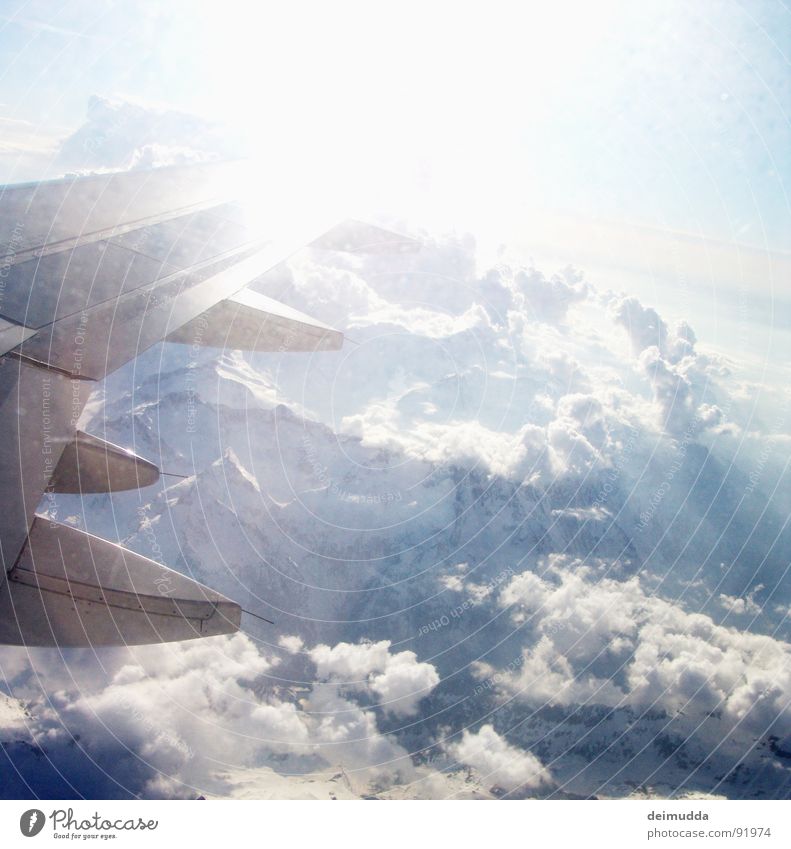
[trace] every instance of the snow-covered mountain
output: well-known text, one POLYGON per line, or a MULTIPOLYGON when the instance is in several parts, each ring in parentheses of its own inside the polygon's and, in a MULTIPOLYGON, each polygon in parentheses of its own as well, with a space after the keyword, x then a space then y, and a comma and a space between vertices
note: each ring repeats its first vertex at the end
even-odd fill
POLYGON ((786 797, 791 789, 791 662, 786 501, 779 493, 789 444, 779 389, 773 398, 704 346, 684 321, 674 328, 636 299, 595 286, 570 268, 556 275, 505 265, 478 271, 470 239, 431 240, 419 256, 392 261, 306 253, 259 283, 263 290, 344 329, 351 340, 339 354, 264 356, 163 346, 109 380, 89 410, 88 428, 151 459, 172 476, 149 490, 112 496, 60 497, 52 510, 67 520, 182 570, 275 622, 273 627, 247 616, 244 636, 97 654, 0 652, 8 692, 25 704, 23 736, 18 701, 0 715, 1 735, 18 771, 9 795, 159 795, 598 796, 695 794, 786 797))

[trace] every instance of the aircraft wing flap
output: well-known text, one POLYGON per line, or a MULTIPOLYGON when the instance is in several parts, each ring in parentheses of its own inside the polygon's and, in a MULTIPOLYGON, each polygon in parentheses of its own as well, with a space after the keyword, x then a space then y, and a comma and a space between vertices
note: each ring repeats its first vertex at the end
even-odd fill
POLYGON ((218 302, 230 296, 295 251, 301 243, 290 244, 279 241, 260 249, 246 252, 241 258, 237 255, 177 274, 131 291, 117 298, 56 321, 22 343, 14 352, 24 359, 54 368, 70 376, 98 380, 165 338, 218 302))
POLYGON ((89 646, 157 643, 231 633, 239 629, 242 608, 227 598, 192 579, 122 547, 74 528, 36 516, 21 555, 11 571, 0 576, 0 642, 27 645, 89 646))
POLYGON ((160 473, 156 465, 121 447, 78 430, 74 437, 64 448, 49 484, 49 491, 57 493, 80 493, 115 492, 149 486, 159 481, 160 473))
POLYGON ((168 336, 166 340, 184 344, 262 352, 268 351, 307 352, 325 350, 339 350, 344 342, 342 333, 284 304, 246 287, 235 294, 215 305, 168 336))
POLYGON ((35 329, 29 328, 22 325, 13 323, 1 318, 0 319, 0 356, 6 353, 10 350, 16 347, 27 338, 35 334, 35 329))

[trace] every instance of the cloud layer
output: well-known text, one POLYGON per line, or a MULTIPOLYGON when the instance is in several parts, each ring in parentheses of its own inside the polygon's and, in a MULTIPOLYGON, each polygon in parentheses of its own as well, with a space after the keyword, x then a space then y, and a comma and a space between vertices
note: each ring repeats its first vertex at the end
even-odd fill
MULTIPOLYGON (((622 582, 603 576, 580 562, 556 556, 549 561, 540 577, 529 570, 516 576, 500 594, 500 602, 532 636, 523 650, 518 670, 499 677, 506 688, 528 702, 565 705, 587 703, 615 706, 656 707, 697 719, 718 711, 730 728, 739 725, 758 735, 791 733, 791 645, 773 638, 716 625, 709 616, 687 612, 680 606, 647 593, 637 577, 622 582)), ((485 664, 478 672, 484 677, 494 674, 485 664)))
MULTIPOLYGON (((510 261, 482 266, 472 237, 425 235, 423 251, 411 257, 353 256, 308 249, 254 285, 345 331, 351 341, 338 355, 259 355, 205 351, 196 359, 177 346, 164 346, 109 380, 87 426, 186 477, 139 497, 57 501, 67 520, 164 560, 278 620, 274 632, 247 621, 248 636, 101 653, 0 650, 0 667, 10 699, 0 709, 0 738, 14 750, 6 774, 22 795, 146 796, 243 795, 264 787, 273 771, 285 782, 309 775, 342 782, 350 795, 624 794, 636 786, 691 787, 700 792, 787 794, 791 783, 782 753, 791 730, 786 517, 779 507, 791 447, 785 413, 764 421, 756 410, 761 387, 737 376, 732 364, 710 351, 687 322, 670 323, 654 307, 571 268, 544 270, 510 261), (200 432, 191 438, 184 429, 187 398, 200 432)), ((62 167, 81 171, 193 161, 223 153, 211 124, 98 97, 84 126, 62 144, 62 167)))

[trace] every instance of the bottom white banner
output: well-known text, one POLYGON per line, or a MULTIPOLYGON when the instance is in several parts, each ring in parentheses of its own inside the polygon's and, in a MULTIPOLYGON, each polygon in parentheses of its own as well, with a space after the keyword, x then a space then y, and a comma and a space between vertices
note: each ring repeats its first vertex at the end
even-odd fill
POLYGON ((644 800, 584 801, 426 802, 420 801, 369 802, 293 801, 0 801, 0 847, 12 847, 57 842, 112 841, 112 846, 218 846, 223 847, 292 843, 296 845, 353 846, 415 844, 425 846, 434 841, 453 847, 487 846, 501 839, 531 846, 553 845, 594 847, 676 846, 705 845, 774 847, 790 845, 791 801, 717 801, 692 799, 681 801, 644 800))

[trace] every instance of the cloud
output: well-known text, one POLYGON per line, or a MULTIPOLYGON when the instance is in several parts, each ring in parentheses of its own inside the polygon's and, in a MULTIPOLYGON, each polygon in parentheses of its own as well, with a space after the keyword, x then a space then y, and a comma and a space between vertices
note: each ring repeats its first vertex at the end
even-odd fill
POLYGON ((532 320, 556 323, 565 317, 571 304, 587 297, 589 290, 580 273, 568 266, 561 274, 552 275, 548 278, 535 268, 518 270, 513 276, 513 287, 519 296, 518 301, 520 309, 532 320))
POLYGON ((455 592, 462 592, 464 589, 464 580, 458 575, 444 575, 439 578, 441 585, 445 587, 445 589, 455 592))
POLYGON ((632 346, 633 353, 637 356, 650 347, 655 347, 663 357, 667 352, 668 326, 653 307, 645 307, 635 296, 617 298, 611 304, 611 314, 615 322, 620 325, 626 330, 632 346))
POLYGON ((322 643, 309 651, 309 655, 316 665, 318 677, 325 680, 333 680, 357 683, 365 681, 370 673, 384 670, 390 658, 389 650, 390 642, 385 640, 375 643, 364 643, 354 644, 343 642, 331 647, 322 643))
POLYGON ((362 708, 354 702, 340 695, 335 687, 316 687, 305 702, 304 708, 312 717, 312 737, 317 751, 323 756, 327 763, 340 765, 355 770, 361 777, 374 778, 389 784, 403 783, 413 779, 417 774, 408 753, 392 735, 384 735, 379 730, 374 712, 362 708))
POLYGON ((721 592, 718 597, 723 608, 734 614, 739 615, 748 614, 754 616, 759 615, 762 611, 761 605, 756 602, 754 598, 755 593, 764 587, 760 585, 745 597, 736 597, 721 592))
POLYGON ((301 637, 294 635, 282 635, 278 640, 278 645, 285 649, 289 654, 297 654, 302 650, 304 643, 301 637))
POLYGON ((602 460, 603 453, 609 444, 608 428, 603 407, 600 401, 591 395, 577 393, 564 396, 557 402, 556 417, 547 427, 547 437, 555 469, 560 472, 582 475, 602 460))
POLYGON ((511 609, 516 620, 532 636, 516 669, 503 672, 481 664, 477 673, 483 678, 495 675, 507 690, 530 702, 558 704, 586 703, 643 707, 655 705, 698 718, 717 709, 730 726, 740 723, 758 735, 773 727, 783 734, 791 733, 791 645, 772 637, 742 632, 716 624, 707 615, 685 612, 680 606, 646 593, 637 577, 624 581, 602 576, 577 560, 555 555, 541 577, 528 570, 513 578, 500 594, 500 604, 511 609))
POLYGON ((317 673, 320 679, 348 684, 369 691, 377 697, 383 709, 397 716, 410 716, 416 713, 420 700, 429 694, 441 680, 434 666, 424 662, 418 662, 416 654, 410 650, 390 654, 390 641, 384 640, 379 642, 353 644, 342 642, 332 647, 319 645, 309 651, 309 655, 316 665, 317 673))
MULTIPOLYGON (((287 762, 295 772, 312 766, 344 764, 356 770, 360 780, 396 781, 414 773, 409 754, 392 736, 379 732, 375 712, 338 693, 338 687, 319 683, 299 702, 277 696, 267 677, 279 661, 264 656, 245 635, 122 650, 104 659, 104 676, 79 662, 53 676, 51 696, 35 695, 35 678, 18 682, 17 696, 26 694, 27 714, 4 697, 0 704, 0 736, 5 742, 24 738, 43 749, 56 770, 94 782, 91 790, 80 791, 94 796, 139 795, 150 797, 189 797, 200 791, 232 796, 235 789, 227 784, 229 771, 240 781, 263 765, 287 762)), ((434 688, 440 679, 432 665, 418 663, 413 652, 388 653, 389 642, 375 644, 320 646, 313 650, 321 676, 336 681, 354 681, 361 675, 365 691, 380 700, 383 708, 397 716, 413 715, 421 698, 434 688)), ((299 638, 287 637, 280 641, 292 649, 302 644, 299 638)), ((53 671, 58 668, 51 658, 43 660, 53 671)), ((53 792, 51 782, 39 795, 53 792)))
POLYGON ((109 651, 96 666, 83 652, 72 656, 70 666, 59 666, 55 659, 41 656, 42 668, 18 683, 14 691, 27 701, 31 717, 29 728, 31 743, 44 748, 56 766, 64 761, 82 763, 72 780, 97 780, 95 773, 111 776, 105 787, 104 794, 130 793, 151 796, 190 796, 195 785, 212 785, 216 764, 230 760, 247 765, 267 753, 290 751, 299 741, 308 742, 305 728, 295 718, 293 705, 261 702, 249 687, 268 673, 276 663, 260 654, 248 638, 240 634, 227 638, 109 651), (36 683, 47 679, 49 695, 36 691, 36 683))
POLYGON ((552 781, 550 773, 535 755, 513 746, 497 733, 491 724, 485 724, 475 733, 464 729, 461 741, 448 747, 449 753, 458 761, 474 769, 478 774, 484 786, 497 787, 509 792, 519 789, 535 789, 552 781))
POLYGON ((371 678, 370 687, 378 696, 382 707, 397 716, 411 716, 416 714, 419 702, 435 688, 441 679, 433 664, 417 662, 415 652, 405 651, 394 655, 382 673, 371 678))
POLYGON ((692 441, 726 422, 720 386, 721 362, 696 350, 697 336, 686 321, 671 330, 655 309, 645 306, 635 297, 600 294, 573 269, 549 277, 532 268, 494 267, 483 272, 476 280, 460 282, 466 296, 456 312, 431 306, 430 279, 412 278, 414 297, 421 305, 410 308, 386 299, 365 259, 319 286, 313 265, 303 290, 336 303, 350 303, 354 331, 365 330, 370 355, 354 378, 359 390, 350 409, 340 400, 332 406, 334 421, 340 418, 342 433, 360 438, 365 446, 378 446, 438 465, 476 466, 489 474, 547 484, 557 476, 582 477, 611 463, 619 431, 637 424, 645 440, 655 440, 655 428, 646 423, 646 417, 672 436, 692 441), (393 333, 395 327, 409 331, 396 351, 374 345, 379 336, 393 333), (636 361, 624 356, 612 325, 626 329, 636 361), (429 358, 420 340, 429 339, 442 344, 429 358), (351 289, 342 294, 334 288, 339 281, 351 289), (366 386, 380 389, 366 400, 366 386), (570 306, 577 304, 582 311, 569 315, 570 306), (396 362, 400 370, 393 380, 396 362))
POLYGON ((346 329, 352 321, 354 316, 369 315, 376 311, 386 310, 390 306, 368 283, 357 267, 350 268, 327 266, 325 254, 319 262, 312 254, 297 256, 276 274, 259 283, 259 287, 295 308, 320 317, 325 322, 340 329, 346 329))
POLYGON ((723 420, 722 410, 716 405, 696 402, 689 368, 692 364, 684 360, 678 365, 673 365, 661 357, 657 348, 651 347, 644 350, 639 358, 640 366, 650 381, 659 422, 670 433, 677 436, 685 435, 693 437, 703 430, 721 424, 723 420))
POLYGON ((648 347, 641 353, 639 361, 640 366, 651 385, 660 423, 667 431, 679 435, 683 434, 695 426, 695 410, 690 382, 680 371, 665 360, 657 347, 648 347))
POLYGON ((723 423, 724 415, 718 404, 703 399, 713 394, 715 379, 723 374, 719 363, 696 351, 697 336, 686 321, 679 321, 672 332, 654 308, 644 306, 635 296, 610 298, 608 311, 615 322, 626 330, 640 369, 648 381, 652 391, 656 417, 661 427, 674 436, 686 435, 695 438, 699 433, 723 423))
POLYGON ((223 126, 204 118, 170 108, 140 103, 121 98, 111 98, 95 95, 90 98, 85 122, 61 143, 57 158, 57 165, 70 171, 127 170, 131 168, 178 164, 189 164, 239 154, 239 144, 223 126))
POLYGON ((589 379, 582 365, 574 356, 563 350, 551 351, 539 353, 539 361, 549 377, 558 387, 570 393, 578 392, 585 393, 590 392, 591 387, 589 379))

